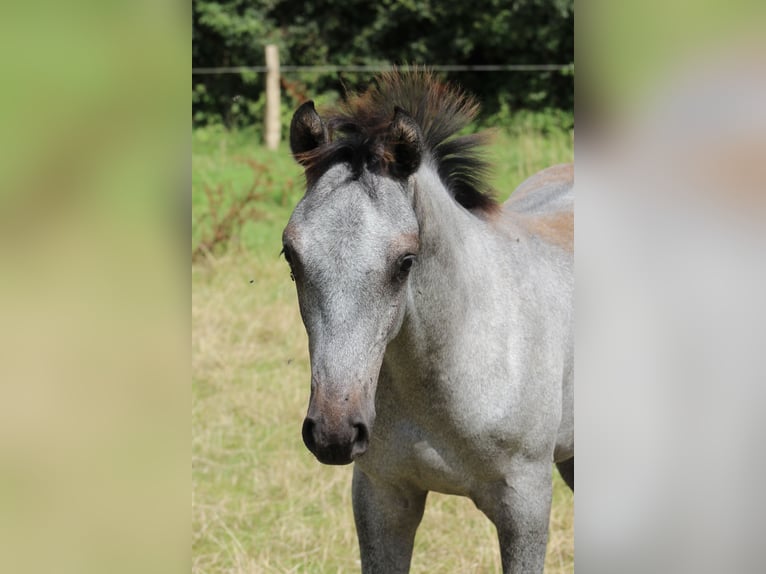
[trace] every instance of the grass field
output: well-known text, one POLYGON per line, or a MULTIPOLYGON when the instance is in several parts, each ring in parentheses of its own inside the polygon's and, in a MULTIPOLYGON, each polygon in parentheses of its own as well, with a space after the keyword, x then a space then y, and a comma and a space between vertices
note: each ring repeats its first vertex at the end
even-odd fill
MULTIPOLYGON (((246 133, 206 129, 193 132, 193 246, 205 233, 212 189, 219 189, 225 203, 254 190, 258 198, 251 215, 224 251, 212 251, 192 265, 192 573, 359 572, 359 558, 350 500, 351 467, 322 467, 304 447, 299 432, 308 402, 309 368, 306 338, 286 264, 279 257, 282 228, 303 191, 302 174, 285 149, 270 153, 246 133)), ((500 563, 494 527, 467 499, 431 494, 417 538, 411 572, 426 573, 500 572, 500 563)), ((571 134, 525 134, 514 138, 498 133, 489 153, 498 168, 493 183, 503 199, 526 177, 545 166, 574 159, 571 134)), ((573 572, 573 497, 556 473, 546 572, 573 572)))

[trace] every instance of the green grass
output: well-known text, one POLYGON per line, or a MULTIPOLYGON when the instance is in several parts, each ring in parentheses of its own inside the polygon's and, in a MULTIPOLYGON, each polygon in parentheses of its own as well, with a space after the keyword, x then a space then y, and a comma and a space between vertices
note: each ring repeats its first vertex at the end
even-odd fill
MULTIPOLYGON (((359 558, 350 500, 351 467, 320 466, 302 444, 300 428, 308 401, 309 368, 306 338, 287 268, 279 256, 282 228, 303 191, 302 174, 285 149, 269 153, 246 132, 196 131, 193 138, 193 203, 196 217, 203 215, 208 204, 204 188, 220 187, 234 197, 247 191, 257 179, 261 198, 255 207, 259 216, 245 225, 226 251, 208 256, 192 266, 192 571, 196 573, 359 572, 359 558), (267 172, 255 174, 251 162, 267 166, 267 172)), ((499 572, 500 564, 494 527, 467 499, 431 494, 416 541, 412 572, 499 572)), ((540 135, 529 133, 514 137, 499 133, 489 151, 497 167, 494 183, 502 199, 527 176, 548 165, 572 160, 571 134, 540 135)), ((573 498, 556 474, 546 572, 573 571, 573 498)))

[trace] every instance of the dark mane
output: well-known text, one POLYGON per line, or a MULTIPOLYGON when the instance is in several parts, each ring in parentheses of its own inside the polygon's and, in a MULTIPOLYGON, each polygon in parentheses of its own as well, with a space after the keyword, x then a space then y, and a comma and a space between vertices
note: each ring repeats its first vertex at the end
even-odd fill
POLYGON ((352 94, 337 108, 323 114, 330 136, 330 141, 302 155, 308 181, 314 181, 335 163, 349 163, 355 175, 359 176, 365 167, 373 172, 394 175, 390 169, 393 159, 385 144, 387 132, 397 107, 401 108, 415 120, 422 133, 425 151, 432 159, 442 181, 458 203, 468 209, 489 214, 499 207, 486 180, 490 165, 482 156, 482 145, 486 140, 485 134, 455 135, 474 119, 480 107, 475 99, 458 88, 438 81, 429 71, 402 72, 394 71, 379 75, 373 86, 361 94, 352 94))

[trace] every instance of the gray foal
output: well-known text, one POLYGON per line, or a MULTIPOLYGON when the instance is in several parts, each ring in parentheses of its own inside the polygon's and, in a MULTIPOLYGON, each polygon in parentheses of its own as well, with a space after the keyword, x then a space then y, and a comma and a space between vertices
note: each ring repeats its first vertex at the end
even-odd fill
POLYGON ((396 573, 409 571, 415 533, 422 517, 428 490, 470 497, 497 527, 504 573, 542 573, 546 549, 554 461, 568 485, 574 489, 573 350, 573 166, 554 166, 526 180, 502 206, 492 198, 485 177, 488 166, 480 154, 481 135, 455 135, 475 117, 478 107, 471 97, 423 72, 380 75, 377 85, 322 120, 311 101, 302 105, 293 116, 290 137, 292 152, 305 169, 308 186, 283 233, 284 252, 296 284, 300 309, 309 339, 312 392, 302 434, 305 444, 322 464, 354 464, 353 505, 364 573, 396 573))

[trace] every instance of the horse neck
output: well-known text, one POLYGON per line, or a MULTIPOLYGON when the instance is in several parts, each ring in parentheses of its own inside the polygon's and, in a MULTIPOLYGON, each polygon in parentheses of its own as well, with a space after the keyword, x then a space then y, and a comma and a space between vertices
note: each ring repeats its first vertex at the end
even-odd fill
POLYGON ((458 205, 432 169, 423 166, 414 178, 414 206, 419 225, 420 248, 416 267, 409 279, 407 312, 399 334, 389 346, 388 363, 413 364, 423 365, 424 361, 436 363, 455 351, 455 338, 460 336, 471 316, 480 310, 477 300, 485 289, 486 271, 491 267, 490 254, 486 244, 492 241, 485 223, 458 205))
POLYGON ((436 172, 428 166, 420 168, 414 182, 414 206, 419 226, 419 237, 420 247, 419 260, 424 270, 420 278, 444 275, 451 279, 447 285, 439 284, 450 290, 459 289, 463 283, 462 279, 476 279, 470 272, 475 265, 476 258, 483 258, 482 240, 486 234, 487 224, 471 214, 458 204, 442 183, 436 172))

